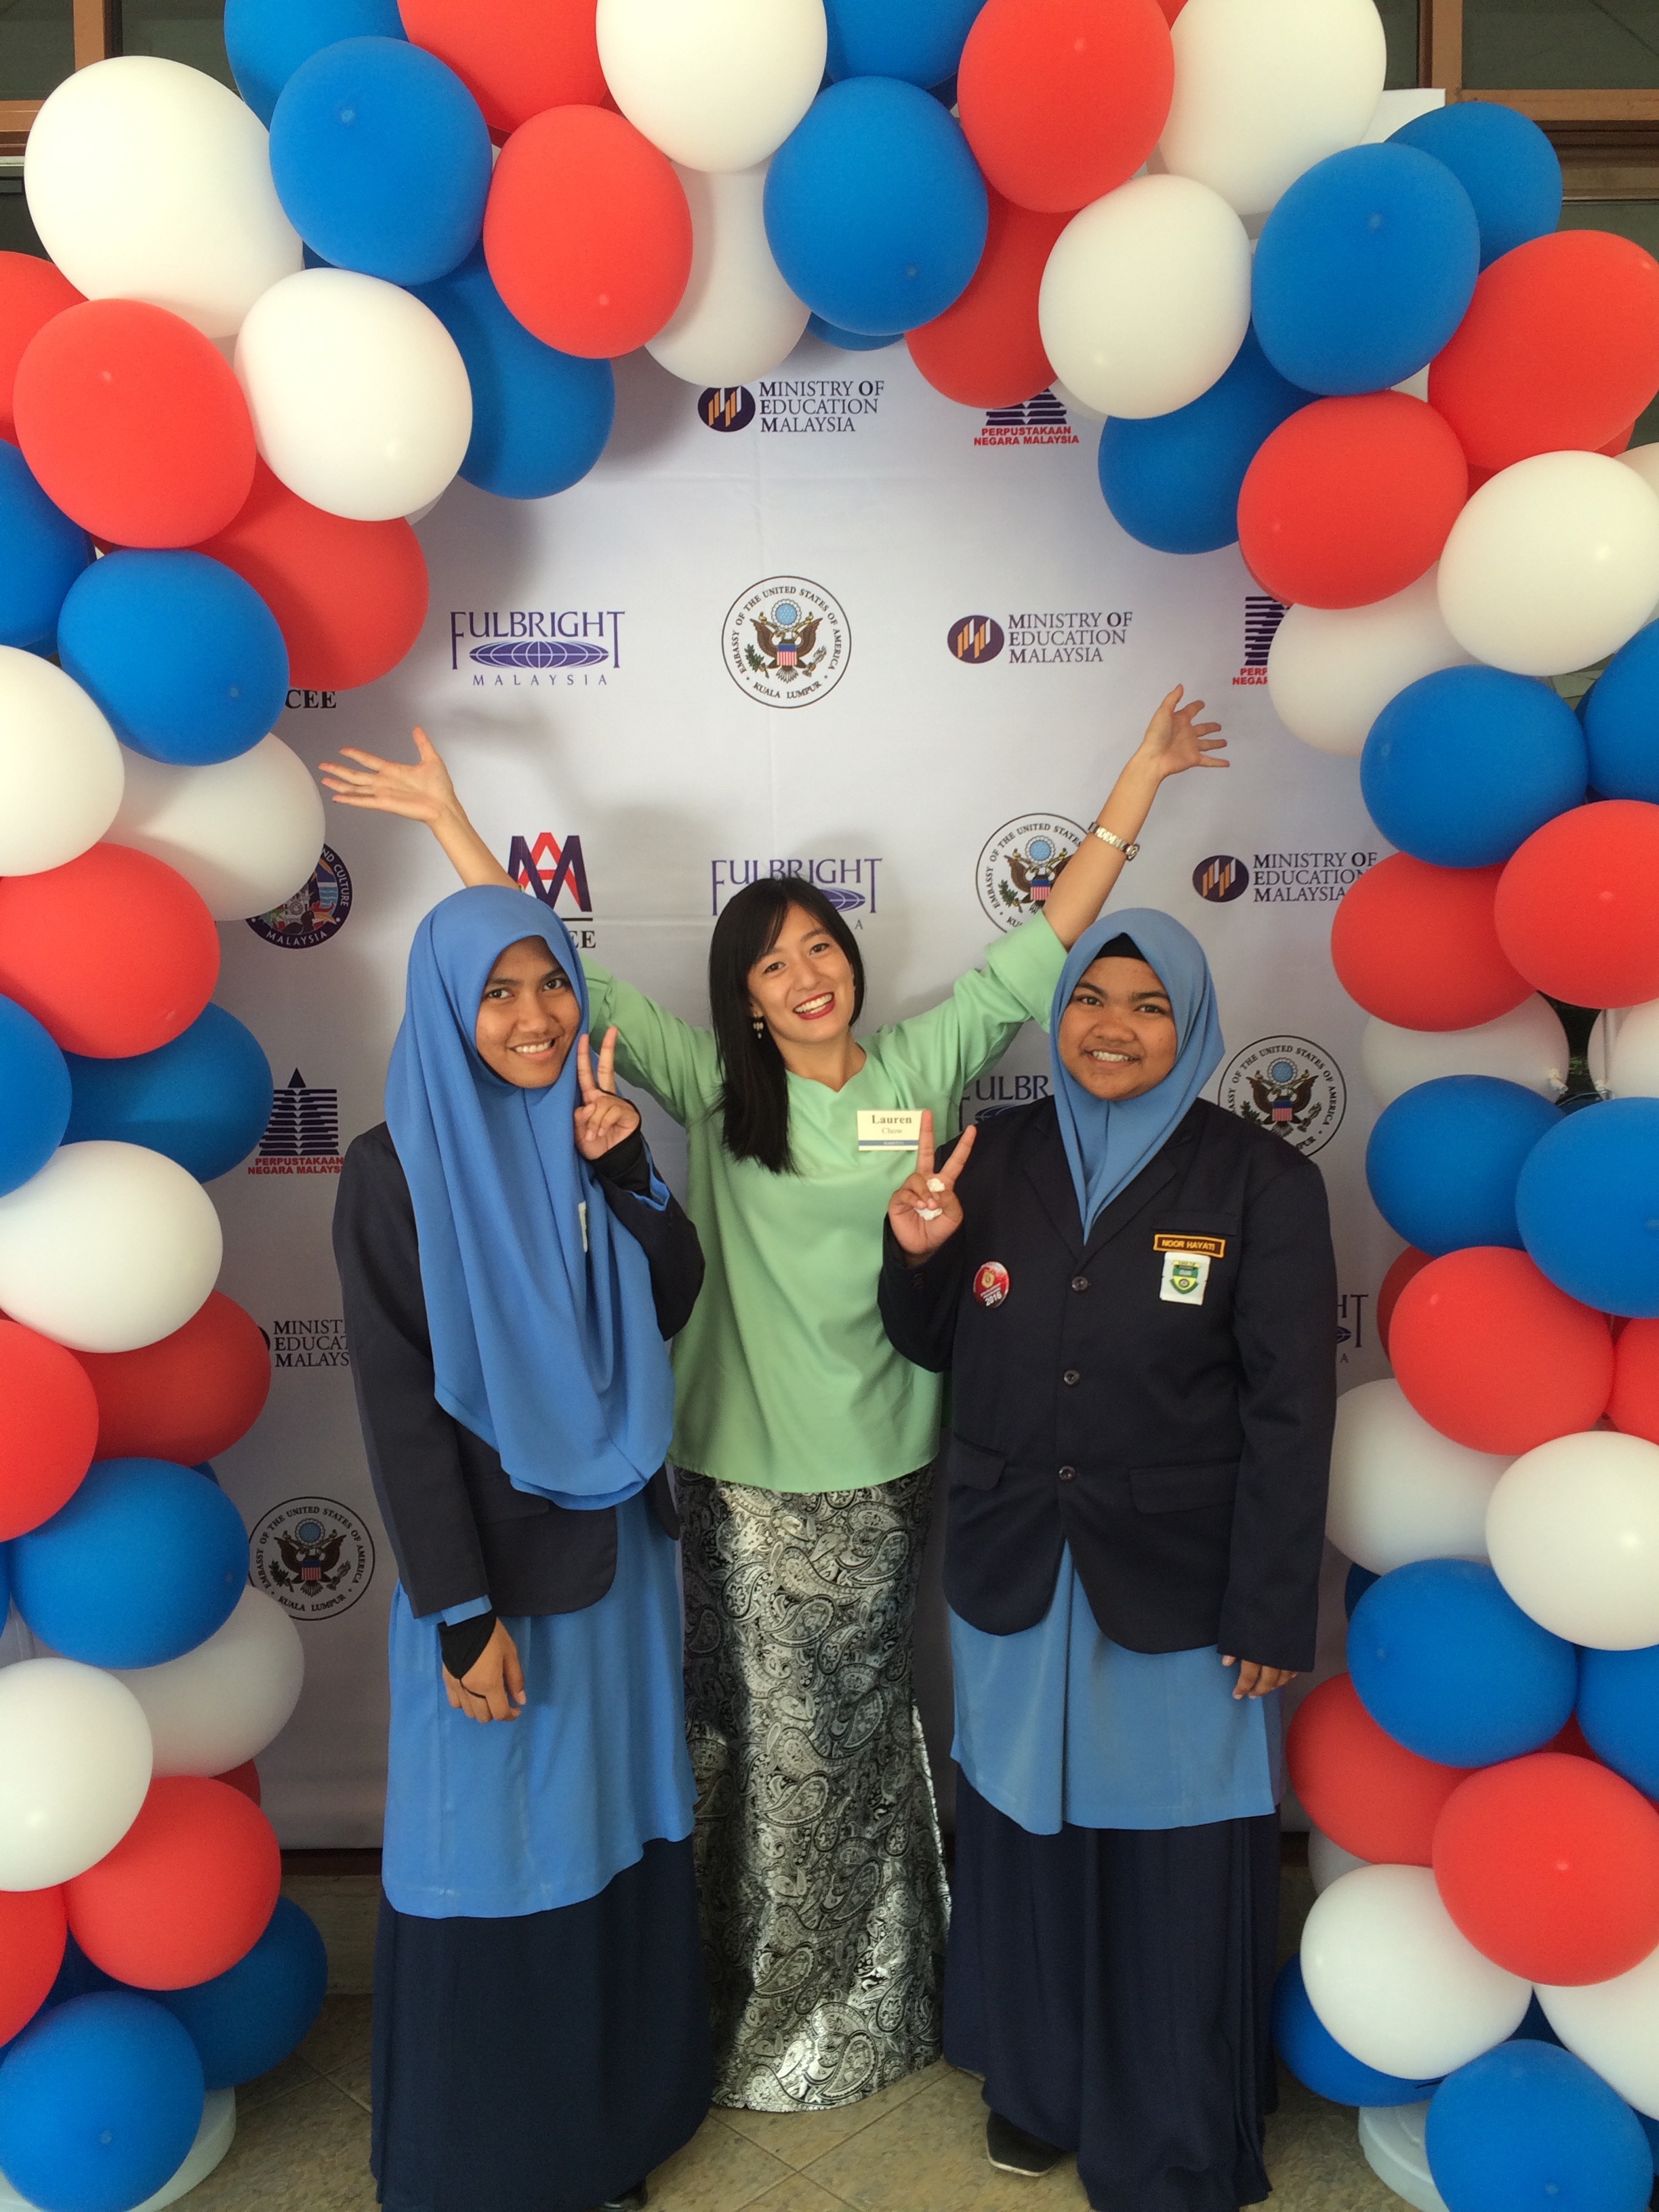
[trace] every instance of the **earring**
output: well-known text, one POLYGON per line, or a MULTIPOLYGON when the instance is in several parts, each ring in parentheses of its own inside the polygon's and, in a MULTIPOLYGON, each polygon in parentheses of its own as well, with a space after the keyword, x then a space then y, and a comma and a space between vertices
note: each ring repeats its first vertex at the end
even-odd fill
POLYGON ((755 1036, 758 1040, 765 1034, 766 1024, 763 1018, 757 1017, 752 1018, 752 1027, 755 1036))

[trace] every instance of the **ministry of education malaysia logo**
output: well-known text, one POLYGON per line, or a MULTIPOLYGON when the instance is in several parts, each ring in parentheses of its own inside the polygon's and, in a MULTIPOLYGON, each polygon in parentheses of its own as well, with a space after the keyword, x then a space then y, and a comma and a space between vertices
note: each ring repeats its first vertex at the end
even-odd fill
POLYGON ((334 1499, 304 1496, 286 1501, 265 1515, 250 1536, 250 1579, 296 1618, 309 1622, 333 1617, 350 1608, 368 1589, 374 1567, 374 1546, 367 1527, 355 1513, 334 1499))
POLYGON ((747 695, 770 707, 789 708, 815 702, 830 690, 844 673, 850 656, 850 626, 840 604, 821 586, 799 577, 773 576, 748 589, 729 608, 723 625, 723 657, 728 673, 747 695))
POLYGON ((1019 817, 1003 825, 984 845, 977 863, 976 881, 981 903, 988 916, 1003 930, 1012 929, 1045 903, 1059 874, 1085 839, 1085 830, 1070 818, 1042 815, 1019 817))
POLYGON ((1322 1048, 1299 1036, 1280 1036, 1258 1040, 1232 1057, 1223 1072, 1217 1097, 1223 1109, 1284 1138, 1303 1153, 1316 1153, 1338 1132, 1346 1109, 1346 1085, 1339 1066, 1322 1048))

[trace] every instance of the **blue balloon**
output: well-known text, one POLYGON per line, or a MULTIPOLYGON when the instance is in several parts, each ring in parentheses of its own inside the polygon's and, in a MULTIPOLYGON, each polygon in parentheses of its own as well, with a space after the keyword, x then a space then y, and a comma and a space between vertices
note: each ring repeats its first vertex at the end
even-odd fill
POLYGON ((82 574, 65 599, 58 629, 58 649, 64 667, 93 697, 124 743, 151 758, 174 765, 200 766, 222 762, 246 751, 270 731, 284 706, 289 682, 288 651, 276 620, 253 587, 220 561, 188 550, 116 550, 82 574))
POLYGON ((1521 1085, 1483 1075, 1460 1075, 1437 1079, 1414 1086, 1393 1101, 1378 1118, 1368 1143, 1364 1169, 1373 1200, 1395 1233, 1431 1257, 1477 1244, 1522 1248, 1516 1212, 1516 1182, 1535 1146, 1558 1132, 1562 1120, 1558 1108, 1521 1085))
POLYGON ((270 125, 277 98, 292 72, 319 50, 345 39, 369 36, 401 40, 404 35, 396 0, 224 0, 223 33, 228 55, 239 92, 264 125, 270 125))
POLYGON ((321 1936, 307 1915, 290 1899, 279 1898, 270 1920, 254 1947, 225 1972, 200 1984, 158 1993, 159 2000, 185 2026, 200 2057, 206 2086, 210 2090, 249 2081, 277 2064, 301 2042, 318 2015, 327 1987, 328 1960, 321 1936))
POLYGON ((1589 2067, 1564 2050, 1539 2041, 1506 2041, 1446 2077, 1430 2101, 1424 2141, 1431 2178, 1450 2212, 1644 2212, 1655 2175, 1646 2137, 1632 2109, 1589 2067))
POLYGON ((1589 782, 1602 796, 1659 803, 1659 622, 1643 628, 1613 655, 1604 672, 1580 702, 1580 714, 1589 748, 1589 782))
POLYGON ((1292 2075, 1316 2094, 1341 2105, 1380 2107, 1420 2102, 1431 2094, 1435 2082, 1396 2077, 1370 2067, 1339 2044, 1318 2019, 1306 1992, 1299 1957, 1293 1954, 1280 1969, 1274 1985, 1272 2012, 1272 2038, 1278 2054, 1292 2075))
POLYGON ((1577 1717, 1585 1737, 1601 1760, 1650 1798, 1659 1798, 1659 1645, 1617 1651, 1586 1648, 1581 1655, 1577 1717))
POLYGON ((259 1042, 239 1020, 212 1003, 179 1036, 151 1052, 109 1060, 67 1055, 73 1094, 67 1140, 111 1139, 138 1145, 162 1153, 203 1182, 223 1175, 248 1155, 269 1123, 273 1091, 270 1067, 259 1042))
POLYGON ((184 2160, 200 2126, 204 2101, 203 2070, 188 2034, 167 2010, 148 1996, 123 1990, 79 1997, 40 2014, 8 2047, 0 2065, 0 2168, 18 2192, 46 2212, 125 2212, 161 2188, 184 2160))
POLYGON ((1430 1559, 1401 1566, 1382 1576, 1357 1605, 1346 1633, 1348 1667, 1356 1692, 1370 1716, 1389 1736, 1419 1756, 1451 1767, 1480 1767, 1538 1750, 1556 1736, 1571 1715, 1578 1687, 1576 1648, 1534 1622, 1510 1599, 1490 1565, 1466 1559, 1430 1559))
POLYGON ((466 481, 500 496, 528 499, 553 495, 579 481, 597 462, 609 437, 615 410, 615 382, 610 361, 568 356, 537 340, 507 310, 489 273, 481 246, 447 277, 412 289, 447 328, 466 368, 473 398, 472 436, 459 471, 466 481))
POLYGON ((872 351, 884 349, 900 342, 904 333, 897 331, 883 334, 870 334, 848 331, 835 325, 816 313, 808 316, 806 329, 810 334, 843 351, 872 351))
POLYGON ((1110 417, 1103 424, 1098 456, 1099 479, 1106 503, 1121 526, 1139 542, 1164 552, 1187 554, 1218 550, 1237 540, 1237 506, 1243 477, 1260 447, 1274 428, 1314 398, 1278 374, 1250 329, 1234 360, 1220 379, 1197 399, 1169 413, 1142 419, 1110 417))
POLYGON ((1361 788, 1366 806, 1382 835, 1399 848, 1425 862, 1455 868, 1481 867, 1506 861, 1525 839, 1559 813, 1583 803, 1589 779, 1588 753, 1578 718, 1552 687, 1534 678, 1480 665, 1443 669, 1410 684, 1381 710, 1365 741, 1361 760, 1361 788))
POLYGON ((52 652, 60 611, 71 585, 93 560, 94 551, 88 534, 48 500, 15 446, 0 440, 0 645, 52 652))
POLYGON ((904 6, 895 6, 892 0, 824 0, 829 36, 827 70, 831 80, 859 76, 902 79, 929 90, 956 73, 967 35, 985 0, 906 0, 904 6))
POLYGON ((1416 118, 1390 135, 1389 143, 1407 145, 1446 164, 1462 185, 1474 206, 1479 227, 1482 269, 1518 244, 1557 230, 1564 198, 1559 160, 1541 128, 1515 109, 1478 100, 1462 100, 1416 118))
POLYGON ((1479 270, 1480 232, 1468 196, 1446 166, 1410 147, 1385 144, 1351 147, 1316 164, 1289 187, 1268 217, 1257 244, 1252 276, 1253 315, 1262 347, 1275 368, 1294 385, 1327 396, 1369 392, 1395 385, 1425 367, 1450 337, 1469 306, 1479 270))
POLYGON ((15 1001, 0 995, 0 1196, 18 1188, 39 1171, 63 1140, 70 1115, 70 1072, 62 1052, 43 1026, 15 1001))
POLYGON ((1350 1565, 1344 1584, 1345 1616, 1351 1620, 1358 1601, 1380 1578, 1377 1573, 1355 1563, 1350 1565))
POLYGON ((334 264, 404 286, 431 282, 457 267, 478 243, 492 169, 490 136, 477 103, 459 77, 436 57, 407 42, 380 37, 356 37, 325 47, 294 70, 277 100, 270 124, 270 155, 273 180, 286 214, 306 243, 334 264))
POLYGON ((1659 2176, 1659 2121, 1638 2111, 1635 2116, 1641 2125, 1649 2146, 1654 2166, 1656 2176, 1659 2176))
POLYGON ((11 1597, 8 1547, 0 1544, 0 1630, 3 1630, 9 1610, 11 1597))
POLYGON ((772 159, 764 189, 764 221, 771 252, 787 283, 811 311, 841 330, 876 335, 909 331, 939 315, 958 297, 975 273, 985 245, 988 220, 987 190, 959 125, 925 90, 887 77, 854 77, 825 89, 772 159))
POLYGON ((1524 1248, 1540 1270, 1569 1295, 1603 1312, 1631 1317, 1659 1317, 1659 1099, 1632 1097, 1594 1103, 1562 1120, 1528 1156, 1519 1179, 1516 1212, 1524 1248))
POLYGON ((55 1516, 12 1541, 13 1589, 19 1610, 33 1633, 64 1656, 103 1668, 131 1668, 161 1664, 195 1648, 222 1626, 238 1603, 247 1577, 246 1540, 240 1514, 224 1492, 187 1468, 159 1459, 130 1457, 94 1462, 78 1488, 55 1516))

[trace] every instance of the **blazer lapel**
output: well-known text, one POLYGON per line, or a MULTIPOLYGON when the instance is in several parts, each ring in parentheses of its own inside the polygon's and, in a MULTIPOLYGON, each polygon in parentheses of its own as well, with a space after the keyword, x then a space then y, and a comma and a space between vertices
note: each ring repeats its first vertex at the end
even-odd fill
POLYGON ((1024 1149, 1024 1170, 1059 1236, 1075 1261, 1081 1256, 1083 1240, 1081 1217, 1056 1115, 1051 1107, 1024 1149))
MULTIPOLYGON (((1103 1209, 1089 1234, 1082 1257, 1085 1263, 1136 1219, 1143 1211, 1180 1179, 1187 1168, 1199 1133, 1190 1115, 1127 1186, 1103 1209)), ((1073 1219, 1078 1218, 1073 1199, 1073 1219)))

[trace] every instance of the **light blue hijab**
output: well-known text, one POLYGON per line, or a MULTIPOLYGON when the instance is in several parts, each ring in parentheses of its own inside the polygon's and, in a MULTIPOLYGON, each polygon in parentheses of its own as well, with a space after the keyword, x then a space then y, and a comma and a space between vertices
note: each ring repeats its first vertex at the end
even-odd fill
POLYGON ((1224 1050, 1211 975, 1201 948, 1185 927, 1156 909, 1128 909, 1100 919, 1079 938, 1068 956, 1052 1001, 1050 1055, 1054 1100, 1086 1237, 1109 1203, 1127 1186, 1174 1133, 1220 1060, 1224 1050), (1096 1098, 1062 1066, 1057 1042, 1060 1018, 1079 979, 1107 945, 1121 935, 1131 939, 1170 996, 1179 1044, 1173 1069, 1158 1085, 1140 1097, 1115 1103, 1096 1098))
POLYGON ((551 909, 505 887, 479 886, 447 896, 420 922, 410 954, 405 1012, 391 1057, 386 1085, 386 1122, 413 1199, 438 1402, 495 1449, 514 1487, 574 1508, 608 1508, 635 1494, 664 1462, 672 1425, 672 1381, 642 1249, 614 1220, 590 1168, 576 1151, 572 1124, 578 1096, 574 1045, 555 1083, 542 1090, 519 1090, 488 1069, 473 1043, 479 1000, 495 959, 507 945, 530 936, 544 939, 579 996, 583 1030, 590 1018, 585 974, 569 936, 551 909))

